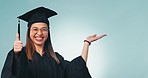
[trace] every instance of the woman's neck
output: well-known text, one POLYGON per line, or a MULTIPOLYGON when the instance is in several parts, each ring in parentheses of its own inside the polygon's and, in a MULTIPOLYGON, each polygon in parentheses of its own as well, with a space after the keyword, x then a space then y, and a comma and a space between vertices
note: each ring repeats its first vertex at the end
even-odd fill
POLYGON ((42 45, 35 45, 36 52, 37 52, 42 56, 44 53, 44 46, 42 45))

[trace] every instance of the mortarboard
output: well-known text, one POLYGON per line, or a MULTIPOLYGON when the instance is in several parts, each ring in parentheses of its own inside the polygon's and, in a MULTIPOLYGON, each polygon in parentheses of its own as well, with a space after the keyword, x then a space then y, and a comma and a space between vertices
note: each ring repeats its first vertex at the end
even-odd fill
MULTIPOLYGON (((18 18, 27 22, 28 22, 28 27, 32 25, 31 24, 38 22, 43 22, 47 24, 49 29, 49 23, 48 18, 52 16, 56 15, 58 14, 54 11, 44 7, 39 7, 37 8, 27 12, 24 14, 18 17, 16 18, 18 18)), ((20 36, 20 20, 18 23, 18 32, 20 36)))

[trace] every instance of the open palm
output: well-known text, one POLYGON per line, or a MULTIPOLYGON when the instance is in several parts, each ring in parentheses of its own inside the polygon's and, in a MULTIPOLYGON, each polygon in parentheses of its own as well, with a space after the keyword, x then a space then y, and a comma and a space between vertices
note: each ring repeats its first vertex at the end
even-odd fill
POLYGON ((97 34, 95 34, 91 36, 88 36, 86 40, 90 42, 92 42, 100 39, 104 37, 105 36, 107 36, 107 34, 102 34, 104 35, 97 36, 97 34))

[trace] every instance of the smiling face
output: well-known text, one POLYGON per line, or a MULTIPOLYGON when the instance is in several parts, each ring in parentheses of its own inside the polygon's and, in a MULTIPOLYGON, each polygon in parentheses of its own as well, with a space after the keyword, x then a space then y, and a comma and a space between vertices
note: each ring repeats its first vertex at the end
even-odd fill
POLYGON ((33 42, 35 46, 44 46, 44 44, 48 37, 48 27, 46 23, 40 22, 36 22, 38 23, 34 23, 31 25, 30 32, 30 37, 33 42))

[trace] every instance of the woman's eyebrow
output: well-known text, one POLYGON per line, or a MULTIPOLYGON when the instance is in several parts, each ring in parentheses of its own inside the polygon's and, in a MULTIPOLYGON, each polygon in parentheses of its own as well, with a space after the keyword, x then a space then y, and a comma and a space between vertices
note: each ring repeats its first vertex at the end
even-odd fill
MULTIPOLYGON (((31 27, 34 28, 39 28, 37 27, 31 27)), ((49 28, 47 27, 41 27, 44 28, 49 28)))

